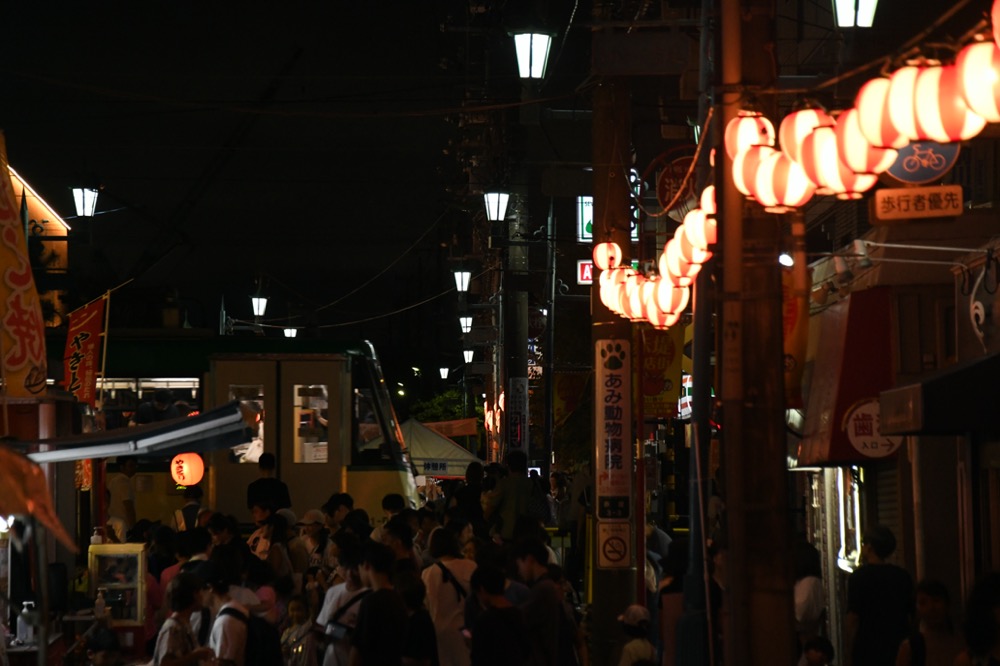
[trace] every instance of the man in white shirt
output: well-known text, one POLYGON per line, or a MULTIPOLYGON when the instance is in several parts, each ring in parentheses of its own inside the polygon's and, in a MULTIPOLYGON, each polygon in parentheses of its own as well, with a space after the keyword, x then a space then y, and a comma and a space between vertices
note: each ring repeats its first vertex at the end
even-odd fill
POLYGON ((209 640, 209 646, 214 652, 219 663, 228 666, 245 666, 245 647, 247 636, 247 623, 242 619, 222 612, 229 608, 241 614, 245 618, 249 618, 249 609, 231 598, 229 591, 229 582, 224 575, 221 579, 212 583, 209 599, 209 604, 215 617, 209 640))

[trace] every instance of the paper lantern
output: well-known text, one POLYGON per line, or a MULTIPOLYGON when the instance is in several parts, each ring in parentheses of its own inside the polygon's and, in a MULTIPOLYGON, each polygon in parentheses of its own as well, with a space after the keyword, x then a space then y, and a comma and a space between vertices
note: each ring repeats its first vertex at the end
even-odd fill
POLYGON ((627 277, 622 291, 623 297, 621 303, 621 308, 623 315, 633 321, 642 321, 645 317, 644 306, 642 298, 642 286, 646 281, 645 276, 640 273, 634 271, 627 277))
POLYGON ((659 274, 664 278, 679 286, 688 286, 693 280, 701 268, 700 264, 690 262, 683 257, 680 251, 679 245, 675 239, 671 238, 667 243, 658 261, 659 274))
POLYGON ((741 193, 749 197, 753 197, 753 190, 755 186, 756 172, 761 160, 777 151, 773 148, 768 146, 754 146, 747 150, 737 154, 732 163, 733 180, 736 187, 741 193))
POLYGON ((676 324, 679 320, 683 313, 682 311, 674 312, 664 312, 657 307, 655 301, 647 302, 646 309, 646 320, 654 327, 658 329, 665 329, 676 324))
POLYGON ((994 0, 991 10, 992 30, 995 44, 1000 45, 1000 0, 994 0))
POLYGON ((688 286, 678 286, 674 284, 668 279, 662 276, 655 285, 654 299, 659 310, 670 313, 675 313, 682 312, 686 307, 689 301, 690 295, 690 291, 688 286))
POLYGON ((700 208, 708 215, 715 215, 717 211, 715 196, 715 185, 708 185, 702 192, 700 199, 700 208))
POLYGON ((890 121, 899 133, 910 141, 918 139, 915 101, 916 103, 916 93, 915 88, 917 78, 923 68, 915 65, 908 65, 898 69, 891 75, 887 99, 888 112, 890 121))
POLYGON ((620 247, 617 243, 611 242, 606 242, 595 245, 593 252, 593 260, 596 267, 601 270, 606 270, 617 267, 621 263, 622 257, 622 252, 620 247))
POLYGON ((724 144, 730 159, 734 159, 737 154, 753 146, 760 145, 774 146, 775 140, 774 127, 770 120, 761 113, 742 109, 727 125, 724 138, 724 144))
POLYGON ((862 86, 855 100, 855 107, 858 111, 858 119, 860 128, 863 134, 872 146, 879 148, 890 148, 899 149, 906 145, 908 141, 893 124, 888 114, 888 97, 890 81, 887 77, 879 77, 869 81, 862 86))
POLYGON ((956 61, 963 99, 970 109, 990 122, 1000 122, 1000 49, 994 41, 973 42, 961 50, 956 61))
POLYGON ((768 212, 781 213, 803 205, 811 199, 816 190, 816 186, 806 174, 802 166, 793 160, 782 150, 767 157, 761 164, 757 172, 755 199, 764 206, 768 212))
POLYGON ((889 168, 895 161, 899 151, 891 148, 879 148, 872 145, 862 132, 860 122, 858 110, 853 108, 845 111, 838 116, 835 129, 836 133, 838 153, 841 160, 851 171, 858 173, 880 174, 889 168))
POLYGON ((697 218, 704 217, 704 213, 699 209, 694 209, 685 216, 684 223, 678 226, 675 232, 674 238, 677 242, 683 258, 691 263, 703 264, 711 258, 712 252, 707 250, 707 247, 700 247, 693 244, 686 236, 686 229, 689 219, 692 220, 692 225, 698 224, 697 218))
POLYGON ((704 210, 700 209, 695 209, 685 216, 684 225, 684 232, 688 242, 695 247, 704 250, 708 250, 709 245, 714 245, 717 241, 717 223, 715 218, 708 216, 704 210))
POLYGON ((958 70, 955 65, 928 67, 921 70, 916 79, 914 103, 917 123, 917 134, 914 139, 934 141, 944 143, 969 140, 977 135, 985 128, 986 120, 968 107, 962 95, 962 88, 958 70))
POLYGON ((805 108, 791 113, 783 118, 779 127, 779 139, 781 150, 795 161, 800 161, 801 144, 805 137, 809 135, 816 127, 835 124, 833 118, 822 108, 805 108))
POLYGON ((873 187, 877 181, 877 176, 868 174, 856 174, 846 167, 839 158, 835 131, 833 127, 817 127, 802 143, 802 166, 806 174, 817 187, 816 192, 820 194, 833 194, 842 199, 851 199, 860 198, 861 193, 873 187))
POLYGON ((630 267, 619 267, 603 271, 602 272, 599 279, 600 290, 599 291, 601 302, 610 310, 614 312, 618 311, 620 307, 620 300, 618 294, 618 286, 626 280, 629 273, 634 270, 630 267))
POLYGON ((192 452, 188 452, 175 455, 170 464, 171 477, 177 484, 185 486, 192 486, 197 484, 202 480, 204 473, 204 462, 199 454, 192 452))

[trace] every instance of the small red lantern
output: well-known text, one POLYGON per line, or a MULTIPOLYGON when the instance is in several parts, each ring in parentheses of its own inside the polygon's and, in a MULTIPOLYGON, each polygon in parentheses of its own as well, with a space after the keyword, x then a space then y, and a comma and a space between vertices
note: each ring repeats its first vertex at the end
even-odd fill
POLYGON ((700 264, 690 262, 682 256, 679 245, 675 239, 671 238, 667 243, 658 261, 658 266, 660 275, 674 284, 683 287, 690 284, 701 268, 700 264))
POLYGON ((817 186, 817 194, 833 194, 842 199, 851 199, 860 198, 861 193, 873 187, 877 181, 877 176, 869 174, 856 174, 846 167, 839 158, 835 131, 833 127, 817 127, 804 141, 802 147, 802 165, 806 174, 817 186))
POLYGON ((779 138, 781 150, 795 161, 801 161, 800 155, 802 142, 816 127, 835 124, 832 118, 823 108, 814 107, 799 110, 789 114, 781 122, 779 128, 779 138))
POLYGON ((715 196, 715 185, 707 185, 703 191, 700 198, 700 208, 708 215, 715 215, 717 211, 715 196))
POLYGON ((916 80, 914 102, 917 124, 917 135, 915 139, 927 139, 941 143, 969 140, 977 135, 985 128, 986 120, 968 107, 962 95, 962 88, 958 70, 955 65, 928 67, 921 70, 916 80))
POLYGON ((654 327, 658 329, 666 329, 676 324, 682 315, 682 311, 674 312, 664 312, 658 308, 655 301, 652 300, 646 303, 646 315, 645 319, 654 327))
POLYGON ((890 83, 887 98, 888 112, 890 121, 899 133, 911 141, 919 138, 916 116, 916 80, 923 67, 912 65, 907 65, 895 71, 890 77, 890 83))
POLYGON ((983 41, 969 44, 959 54, 955 64, 959 73, 960 87, 964 100, 972 110, 990 122, 1000 122, 1000 49, 994 41, 983 41))
POLYGON ((629 274, 634 270, 630 267, 619 267, 603 271, 602 272, 599 279, 600 289, 600 297, 602 302, 607 308, 613 312, 618 312, 620 305, 620 300, 618 296, 618 286, 626 280, 629 274))
POLYGON ((770 120, 757 111, 742 110, 727 125, 724 138, 724 144, 730 159, 734 159, 737 154, 756 145, 774 146, 775 140, 774 127, 770 120))
POLYGON ((596 267, 601 270, 606 270, 618 267, 622 259, 622 252, 620 247, 617 243, 611 242, 606 242, 595 245, 593 252, 593 260, 596 267))
POLYGON ((732 167, 734 184, 741 193, 749 197, 753 197, 753 188, 755 187, 756 173, 761 161, 770 154, 776 152, 774 148, 767 146, 755 146, 738 154, 733 160, 732 167))
POLYGON ((678 243, 682 257, 686 260, 692 263, 703 264, 711 258, 712 252, 703 247, 699 247, 690 242, 686 234, 686 229, 689 222, 693 225, 698 224, 697 218, 704 217, 704 213, 699 209, 694 209, 686 215, 683 223, 676 228, 674 238, 678 243))
POLYGON ((758 168, 755 192, 755 199, 764 206, 767 212, 782 213, 805 204, 814 194, 817 189, 800 164, 794 161, 782 150, 767 157, 758 168))
POLYGON ((897 150, 890 148, 878 148, 873 146, 864 135, 861 128, 858 110, 853 108, 845 111, 837 118, 836 130, 838 153, 842 162, 852 171, 859 173, 880 174, 889 168, 895 160, 898 154, 897 150))
POLYGON ((639 321, 645 319, 642 287, 646 280, 645 276, 640 273, 633 271, 628 277, 624 284, 624 289, 620 288, 621 300, 621 310, 624 316, 633 321, 639 321))
POLYGON ((664 312, 671 313, 678 313, 683 311, 689 302, 690 294, 689 286, 677 286, 668 279, 662 277, 656 284, 654 298, 658 309, 664 312))
POLYGON ((710 217, 701 209, 694 209, 685 216, 684 225, 684 233, 687 241, 693 246, 702 250, 708 250, 709 245, 714 245, 717 241, 717 223, 715 217, 710 217))
POLYGON ((890 84, 890 78, 880 77, 869 81, 862 86, 855 100, 855 107, 858 111, 859 124, 862 132, 872 146, 879 148, 892 148, 897 149, 907 145, 908 141, 893 124, 889 116, 888 107, 888 96, 890 84))
POLYGON ((204 462, 199 454, 192 452, 186 452, 174 456, 170 464, 171 477, 177 484, 185 486, 192 486, 197 484, 202 480, 204 473, 204 462))

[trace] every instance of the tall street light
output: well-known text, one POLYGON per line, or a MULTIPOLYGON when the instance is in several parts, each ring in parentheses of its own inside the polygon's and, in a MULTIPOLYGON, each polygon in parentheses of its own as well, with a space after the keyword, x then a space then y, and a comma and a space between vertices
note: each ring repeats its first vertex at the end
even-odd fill
POLYGON ((499 190, 490 190, 484 193, 484 200, 487 217, 490 222, 499 222, 505 220, 506 216, 506 211, 510 195, 506 192, 499 190))
POLYGON ((872 28, 878 0, 833 0, 833 6, 837 27, 842 28, 872 28))
POLYGON ((89 218, 95 216, 98 194, 98 190, 94 188, 72 188, 76 213, 77 217, 85 217, 89 218))
POLYGON ((515 45, 519 75, 523 79, 544 79, 552 39, 551 35, 542 33, 525 31, 514 34, 515 45))

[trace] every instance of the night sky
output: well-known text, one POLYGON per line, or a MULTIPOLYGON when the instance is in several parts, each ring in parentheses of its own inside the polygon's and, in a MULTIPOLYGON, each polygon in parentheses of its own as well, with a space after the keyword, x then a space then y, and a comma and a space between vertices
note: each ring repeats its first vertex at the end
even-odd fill
POLYGON ((82 235, 70 258, 84 271, 76 285, 78 303, 132 278, 121 297, 152 304, 174 295, 194 327, 216 328, 222 298, 231 317, 250 319, 250 297, 259 280, 270 301, 265 321, 278 325, 314 325, 333 337, 372 337, 383 350, 406 338, 419 343, 415 329, 458 357, 459 334, 449 261, 450 244, 464 213, 444 196, 451 174, 443 150, 452 127, 448 120, 461 99, 465 81, 441 65, 452 45, 439 27, 443 13, 434 2, 382 1, 271 4, 126 2, 88 3, 22 3, 5 8, 0 120, 11 164, 82 235), (94 221, 73 220, 71 186, 103 187, 94 221))

